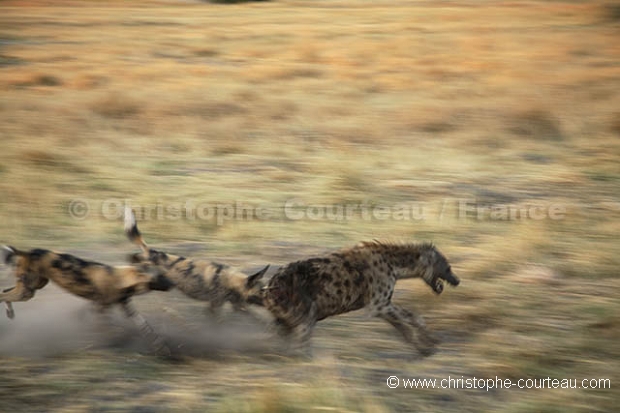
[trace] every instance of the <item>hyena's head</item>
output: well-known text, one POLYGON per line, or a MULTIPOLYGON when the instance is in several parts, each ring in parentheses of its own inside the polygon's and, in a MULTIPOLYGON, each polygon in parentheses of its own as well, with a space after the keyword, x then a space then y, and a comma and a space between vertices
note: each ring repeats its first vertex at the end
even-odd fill
POLYGON ((417 265, 417 271, 424 280, 433 290, 437 294, 441 294, 444 288, 443 284, 444 280, 453 286, 458 286, 460 282, 459 278, 454 274, 448 261, 432 244, 423 244, 420 253, 417 265))
POLYGON ((246 303, 262 306, 263 304, 263 290, 265 286, 265 283, 263 279, 264 274, 266 273, 270 265, 268 265, 262 269, 254 274, 247 277, 245 281, 242 294, 244 299, 246 303))

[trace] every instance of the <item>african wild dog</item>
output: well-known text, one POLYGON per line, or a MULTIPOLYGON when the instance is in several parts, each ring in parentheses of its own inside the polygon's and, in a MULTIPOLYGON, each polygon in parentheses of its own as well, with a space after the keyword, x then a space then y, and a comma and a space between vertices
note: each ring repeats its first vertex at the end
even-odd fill
POLYGON ((431 355, 436 341, 426 329, 422 318, 410 311, 393 304, 391 300, 397 279, 420 277, 439 295, 443 290, 443 280, 456 287, 460 281, 453 273, 445 257, 431 244, 411 244, 401 245, 376 242, 364 242, 352 248, 339 251, 323 257, 294 262, 278 270, 264 289, 263 304, 273 315, 280 334, 287 337, 293 335, 309 354, 309 340, 316 322, 331 316, 367 307, 370 315, 382 318, 399 330, 407 342, 414 345, 423 355, 431 355))
POLYGON ((247 310, 246 304, 253 304, 262 306, 262 289, 264 285, 261 279, 269 267, 268 265, 260 271, 250 276, 244 274, 233 268, 223 264, 205 260, 194 260, 166 253, 149 248, 143 239, 137 225, 135 215, 131 209, 127 208, 125 212, 125 231, 130 241, 138 245, 142 249, 142 253, 133 254, 130 258, 131 262, 147 268, 155 266, 171 283, 187 296, 198 300, 209 301, 209 308, 212 314, 217 316, 221 308, 226 302, 230 302, 235 310, 247 310))
POLYGON ((103 311, 114 304, 120 305, 125 313, 138 327, 141 333, 150 340, 156 351, 162 354, 169 354, 169 350, 152 328, 130 302, 132 296, 146 293, 152 290, 169 290, 171 286, 168 280, 163 276, 153 277, 131 266, 119 266, 115 267, 91 261, 86 261, 72 255, 54 252, 43 249, 34 249, 28 252, 18 250, 6 245, 3 249, 5 264, 15 267, 16 285, 0 293, 0 302, 5 302, 7 318, 15 318, 11 302, 28 301, 35 295, 35 291, 44 288, 50 280, 69 292, 92 301, 103 311))

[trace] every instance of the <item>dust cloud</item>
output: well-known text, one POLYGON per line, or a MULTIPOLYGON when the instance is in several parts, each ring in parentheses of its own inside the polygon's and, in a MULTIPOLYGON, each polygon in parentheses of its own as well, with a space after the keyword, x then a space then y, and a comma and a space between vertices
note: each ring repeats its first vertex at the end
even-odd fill
MULTIPOLYGON (((14 303, 15 319, 9 320, 2 311, 0 319, 0 357, 51 357, 76 352, 103 350, 148 354, 151 350, 148 341, 140 335, 138 330, 119 308, 113 308, 102 314, 98 313, 90 302, 71 295, 54 285, 48 285, 45 289, 38 291, 36 296, 28 302, 14 303)), ((225 353, 271 353, 276 351, 279 344, 267 330, 268 316, 262 309, 255 309, 252 313, 234 314, 231 309, 224 308, 221 317, 216 320, 206 312, 207 303, 190 300, 174 291, 169 293, 153 293, 133 298, 133 303, 158 334, 163 337, 174 355, 184 357, 218 358, 225 353)))

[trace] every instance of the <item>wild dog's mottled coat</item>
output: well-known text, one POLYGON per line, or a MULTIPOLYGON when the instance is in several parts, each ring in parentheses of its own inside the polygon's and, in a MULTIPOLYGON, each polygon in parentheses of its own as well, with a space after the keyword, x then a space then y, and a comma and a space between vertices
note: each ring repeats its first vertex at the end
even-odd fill
POLYGON ((262 305, 262 294, 261 290, 263 286, 261 279, 269 266, 267 266, 255 274, 248 276, 227 265, 205 260, 194 260, 152 249, 145 243, 137 226, 135 215, 132 210, 126 210, 125 229, 128 238, 142 249, 142 253, 132 255, 131 259, 133 263, 149 267, 154 267, 181 291, 186 295, 192 298, 209 302, 211 312, 217 314, 221 308, 226 302, 230 302, 236 310, 246 310, 246 304, 262 305))
POLYGON ((11 303, 30 300, 35 295, 35 291, 44 288, 50 280, 69 292, 92 301, 103 309, 115 304, 120 305, 124 311, 138 326, 143 334, 151 338, 161 351, 166 349, 152 329, 130 303, 131 296, 145 293, 152 290, 168 290, 171 286, 167 279, 162 277, 154 278, 131 266, 115 267, 91 261, 87 261, 72 255, 41 249, 34 249, 28 252, 18 250, 12 247, 4 247, 4 262, 15 267, 16 285, 3 291, 0 295, 0 301, 5 303, 8 318, 14 318, 14 313, 11 303))
POLYGON ((393 304, 391 300, 397 279, 420 277, 439 295, 443 290, 443 279, 455 287, 460 281, 453 273, 445 257, 430 244, 417 244, 399 245, 374 242, 366 243, 322 257, 293 262, 282 268, 272 277, 264 291, 264 305, 274 316, 281 333, 285 335, 295 334, 302 345, 307 346, 315 323, 327 317, 360 309, 366 307, 371 315, 385 319, 402 333, 406 341, 414 345, 424 354, 430 354, 434 340, 426 330, 422 318, 410 311, 393 304), (424 343, 415 337, 416 331, 424 343))

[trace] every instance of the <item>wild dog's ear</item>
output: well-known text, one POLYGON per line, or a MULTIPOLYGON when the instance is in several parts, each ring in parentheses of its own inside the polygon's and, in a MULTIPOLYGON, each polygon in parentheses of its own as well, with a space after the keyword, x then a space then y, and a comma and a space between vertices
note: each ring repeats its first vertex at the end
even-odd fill
POLYGON ((14 248, 10 246, 3 246, 2 249, 2 260, 6 265, 10 265, 14 264, 18 254, 18 251, 14 248))
POLYGON ((248 277, 246 281, 246 286, 247 288, 251 288, 255 286, 257 282, 261 279, 266 272, 270 266, 271 265, 268 265, 258 272, 248 277))

